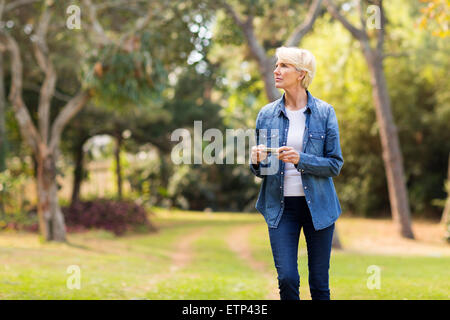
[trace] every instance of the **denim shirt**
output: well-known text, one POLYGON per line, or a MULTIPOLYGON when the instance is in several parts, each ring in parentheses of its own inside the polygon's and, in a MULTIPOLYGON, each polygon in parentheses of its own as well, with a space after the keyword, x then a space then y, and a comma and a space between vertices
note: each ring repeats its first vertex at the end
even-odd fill
MULTIPOLYGON (((301 175, 306 201, 311 213, 314 229, 318 230, 326 228, 334 223, 341 214, 341 209, 332 178, 339 175, 344 162, 340 147, 338 123, 334 108, 327 103, 314 97, 307 90, 307 105, 304 112, 306 119, 302 150, 299 162, 295 166, 301 175)), ((283 193, 285 164, 274 155, 270 155, 257 165, 250 164, 251 171, 258 177, 263 179, 255 208, 264 216, 265 220, 270 228, 277 228, 284 209, 284 197, 283 193)), ((289 126, 289 121, 286 114, 285 105, 285 93, 281 98, 263 107, 258 114, 256 122, 256 145, 263 144, 269 147, 277 148, 286 145, 289 126)))

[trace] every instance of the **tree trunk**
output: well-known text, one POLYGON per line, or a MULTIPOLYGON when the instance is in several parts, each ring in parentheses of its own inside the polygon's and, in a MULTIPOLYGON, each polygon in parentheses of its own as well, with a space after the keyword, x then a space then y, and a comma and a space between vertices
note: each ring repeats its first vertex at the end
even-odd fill
POLYGON ((79 201, 80 199, 80 189, 84 174, 84 170, 83 161, 84 157, 83 146, 83 142, 76 147, 76 148, 74 156, 75 158, 75 164, 73 176, 73 187, 72 192, 71 203, 73 204, 79 201))
POLYGON ((39 155, 37 160, 38 164, 37 190, 38 196, 38 210, 39 224, 41 235, 48 241, 55 241, 66 242, 66 232, 65 228, 64 217, 60 208, 58 201, 56 178, 56 168, 54 156, 50 155, 43 157, 39 155))
POLYGON ((402 236, 406 238, 414 239, 413 232, 411 226, 411 217, 403 167, 403 159, 399 145, 399 140, 397 130, 393 118, 387 86, 383 66, 383 61, 381 57, 373 51, 369 52, 365 51, 364 55, 367 61, 371 76, 372 92, 379 129, 382 148, 382 155, 387 179, 391 210, 394 222, 398 225, 399 230, 402 236))
MULTIPOLYGON (((345 18, 340 14, 338 9, 331 0, 326 0, 325 2, 328 12, 344 26, 360 44, 370 72, 372 88, 372 92, 375 108, 377 120, 380 130, 380 136, 383 153, 383 158, 387 179, 390 202, 392 214, 394 221, 398 226, 400 232, 403 237, 414 239, 411 224, 409 201, 404 177, 402 156, 399 145, 399 140, 390 105, 390 100, 383 68, 383 48, 385 33, 384 27, 385 21, 382 0, 376 2, 381 14, 381 27, 376 34, 377 39, 376 46, 372 47, 370 43, 370 37, 365 28, 359 29, 353 25, 345 18)), ((364 27, 365 24, 365 17, 361 6, 361 2, 357 2, 360 9, 360 19, 364 27)))
MULTIPOLYGON (((5 95, 4 83, 3 62, 3 54, 4 53, 0 52, 0 173, 6 169, 6 140, 5 117, 5 110, 6 106, 5 95)), ((3 217, 5 214, 4 201, 5 187, 2 185, 0 185, 0 217, 3 217)))
POLYGON ((450 212, 450 154, 449 152, 448 169, 448 174, 447 181, 445 185, 446 187, 447 197, 446 202, 443 213, 441 219, 441 223, 446 224, 449 222, 450 212))
POLYGON ((159 152, 161 180, 161 186, 164 190, 164 195, 159 192, 157 194, 157 204, 160 205, 163 203, 164 199, 166 199, 167 195, 166 191, 168 187, 171 174, 169 165, 167 164, 170 163, 170 159, 171 158, 167 159, 168 156, 163 152, 161 151, 159 152))
POLYGON ((342 249, 342 247, 336 227, 335 225, 335 229, 333 233, 332 244, 332 248, 338 249, 342 249))
POLYGON ((122 141, 121 137, 117 135, 116 140, 115 156, 116 164, 116 171, 117 181, 118 199, 122 199, 122 176, 120 158, 120 152, 122 141))
POLYGON ((6 163, 6 142, 5 116, 6 101, 5 98, 4 78, 3 65, 3 54, 4 53, 0 52, 0 172, 3 172, 6 168, 5 161, 6 163))
POLYGON ((260 72, 263 78, 265 91, 269 101, 274 101, 280 98, 281 96, 280 92, 275 86, 274 73, 273 75, 274 68, 275 70, 276 57, 271 57, 267 59, 264 64, 259 63, 258 66, 260 70, 260 72))

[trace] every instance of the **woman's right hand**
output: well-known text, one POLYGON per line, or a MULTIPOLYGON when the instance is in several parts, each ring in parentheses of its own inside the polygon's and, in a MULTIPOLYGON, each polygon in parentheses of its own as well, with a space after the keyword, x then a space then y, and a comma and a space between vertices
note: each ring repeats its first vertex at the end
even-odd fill
POLYGON ((252 164, 256 164, 255 165, 267 158, 267 152, 264 151, 266 147, 265 145, 261 144, 260 145, 252 147, 251 154, 251 158, 252 164))

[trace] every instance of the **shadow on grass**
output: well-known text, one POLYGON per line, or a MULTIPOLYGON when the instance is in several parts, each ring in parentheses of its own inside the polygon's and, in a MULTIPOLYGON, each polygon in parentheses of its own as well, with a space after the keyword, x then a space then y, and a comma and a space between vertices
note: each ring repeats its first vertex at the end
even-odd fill
POLYGON ((95 251, 94 249, 88 246, 82 244, 78 244, 70 241, 67 241, 66 244, 68 247, 80 249, 88 251, 95 251))

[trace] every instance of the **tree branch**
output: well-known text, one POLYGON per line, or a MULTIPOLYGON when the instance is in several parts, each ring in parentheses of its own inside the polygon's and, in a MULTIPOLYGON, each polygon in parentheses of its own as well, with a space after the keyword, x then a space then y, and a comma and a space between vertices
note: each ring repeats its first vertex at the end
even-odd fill
POLYGON ((385 25, 385 21, 384 10, 382 4, 382 0, 378 0, 377 3, 380 9, 380 29, 377 30, 377 47, 376 45, 378 55, 383 57, 383 50, 385 31, 384 29, 385 25))
POLYGON ((32 4, 30 3, 41 1, 39 0, 18 0, 13 2, 12 2, 6 5, 5 10, 5 11, 9 11, 14 9, 22 5, 32 4))
POLYGON ((360 0, 357 1, 357 6, 359 13, 360 20, 361 24, 361 29, 364 31, 362 32, 366 32, 366 21, 364 15, 362 3, 362 1, 360 0))
POLYGON ((3 13, 5 10, 5 0, 1 0, 0 3, 0 21, 2 21, 3 13))
POLYGON ((15 115, 18 122, 21 133, 25 140, 32 149, 35 154, 39 154, 41 150, 42 142, 41 138, 32 120, 28 110, 23 100, 22 95, 23 66, 20 54, 20 50, 16 41, 10 36, 4 32, 0 32, 0 41, 2 41, 6 49, 10 52, 11 58, 11 85, 9 99, 13 105, 15 111, 15 115))
MULTIPOLYGON (((71 96, 58 91, 55 89, 53 97, 62 101, 67 102, 73 97, 71 96)), ((23 88, 27 90, 30 90, 35 92, 40 93, 41 88, 42 87, 38 85, 33 83, 26 83, 26 81, 23 85, 23 88)))
POLYGON ((280 96, 279 91, 275 87, 272 71, 275 63, 275 57, 268 57, 263 46, 260 45, 254 33, 253 24, 253 16, 249 15, 245 21, 245 22, 239 17, 233 7, 224 1, 219 1, 220 4, 233 19, 235 22, 241 29, 246 39, 251 54, 256 61, 260 72, 264 81, 266 94, 269 100, 272 101, 276 99, 280 96))
POLYGON ((304 21, 299 25, 295 28, 291 35, 286 42, 285 46, 298 46, 302 39, 313 27, 314 23, 318 16, 322 2, 322 0, 314 0, 310 6, 306 17, 304 21))
POLYGON ((146 15, 137 19, 134 28, 127 32, 122 35, 119 40, 119 47, 122 47, 129 37, 137 33, 146 27, 150 21, 151 21, 154 16, 162 12, 155 11, 153 7, 151 5, 152 2, 148 2, 148 6, 147 10, 146 15))
POLYGON ((38 119, 39 129, 43 142, 47 144, 48 140, 51 101, 55 90, 56 81, 57 77, 55 69, 49 55, 46 39, 48 27, 51 16, 47 8, 45 8, 39 21, 36 33, 36 41, 33 42, 33 50, 39 66, 45 75, 44 81, 41 87, 40 92, 38 112, 38 119))
POLYGON ((112 43, 112 41, 106 34, 97 17, 97 11, 96 5, 92 4, 91 0, 83 0, 84 4, 87 8, 89 19, 92 25, 92 29, 93 33, 97 36, 97 39, 101 44, 106 45, 112 43))
POLYGON ((237 15, 237 13, 231 5, 225 1, 220 2, 220 3, 226 11, 232 18, 238 26, 242 29, 243 29, 245 24, 243 20, 237 15))
POLYGON ((258 42, 254 34, 253 25, 253 16, 251 15, 248 16, 245 22, 239 17, 233 7, 225 1, 221 2, 221 3, 224 8, 227 12, 241 29, 246 39, 249 46, 251 52, 254 57, 258 62, 260 66, 268 64, 269 59, 266 54, 264 49, 258 42))
POLYGON ((66 104, 58 115, 53 124, 52 127, 51 142, 50 140, 49 148, 51 152, 56 152, 59 147, 61 135, 63 130, 66 125, 86 104, 90 97, 89 93, 83 89, 66 104))
POLYGON ((341 15, 332 0, 324 0, 324 3, 327 8, 328 12, 336 19, 340 21, 345 28, 358 40, 362 40, 367 37, 366 33, 362 30, 357 28, 350 23, 345 17, 341 15))
MULTIPOLYGON (((95 35, 97 35, 97 39, 100 44, 104 45, 116 43, 118 47, 123 48, 126 50, 129 49, 127 41, 129 38, 143 29, 149 24, 154 16, 161 13, 161 12, 153 9, 152 3, 156 2, 145 2, 148 6, 145 15, 137 19, 133 28, 127 32, 120 36, 119 40, 114 40, 108 37, 97 17, 97 10, 100 8, 104 8, 126 4, 129 5, 129 3, 125 2, 119 2, 112 4, 108 4, 94 5, 91 0, 83 0, 83 2, 88 9, 88 14, 92 25, 92 29, 95 35)), ((132 43, 130 46, 132 47, 132 43)))

